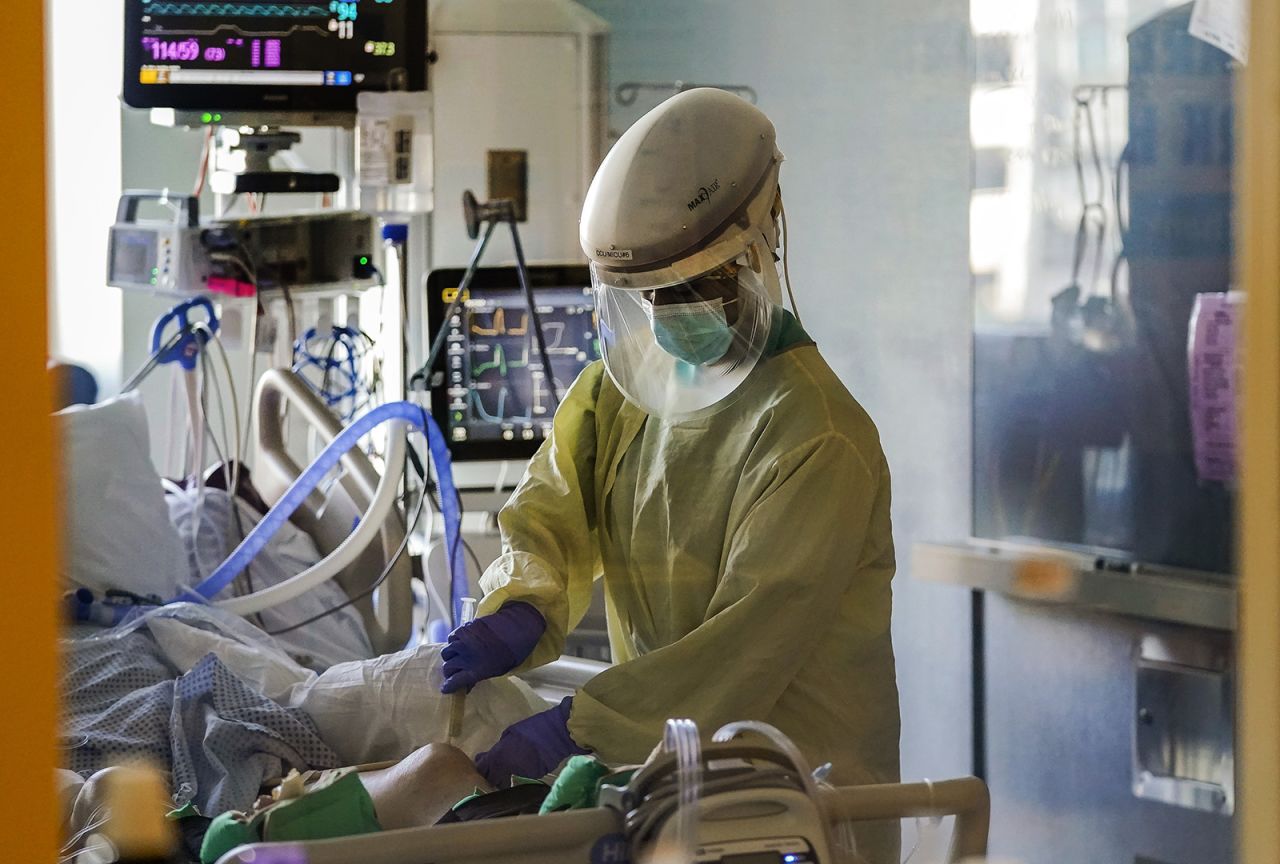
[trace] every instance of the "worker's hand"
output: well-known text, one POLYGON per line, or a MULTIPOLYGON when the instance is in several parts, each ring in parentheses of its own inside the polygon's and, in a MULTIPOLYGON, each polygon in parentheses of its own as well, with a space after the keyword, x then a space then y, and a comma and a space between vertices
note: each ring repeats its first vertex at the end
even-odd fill
POLYGON ((514 724, 504 731, 495 745, 476 759, 476 769, 493 787, 504 788, 510 785, 513 776, 535 779, 540 778, 551 772, 566 758, 589 752, 573 742, 567 727, 572 705, 572 697, 566 697, 559 705, 514 724))
POLYGON ((547 628, 541 612, 526 602, 509 602, 496 612, 462 625, 449 634, 446 646, 442 652, 444 681, 441 691, 446 694, 470 689, 479 681, 508 673, 529 657, 547 628))

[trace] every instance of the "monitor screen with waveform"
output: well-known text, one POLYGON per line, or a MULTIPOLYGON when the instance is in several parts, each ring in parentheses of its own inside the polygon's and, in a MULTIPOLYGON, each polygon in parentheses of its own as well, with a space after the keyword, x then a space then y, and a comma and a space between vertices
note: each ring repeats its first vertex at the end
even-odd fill
MULTIPOLYGON (((588 272, 585 267, 531 267, 530 276, 551 369, 549 375, 540 357, 534 331, 534 321, 513 268, 492 268, 479 271, 462 305, 447 323, 446 341, 432 393, 433 412, 449 440, 456 459, 526 458, 549 434, 558 401, 586 366, 601 357, 588 272)), ((436 322, 455 295, 462 271, 437 271, 431 275, 432 305, 437 311, 436 322), (437 278, 446 273, 456 278, 437 278)))
POLYGON ((255 2, 251 0, 126 0, 124 100, 133 107, 221 111, 269 110, 282 111, 310 110, 355 111, 356 90, 420 89, 425 87, 426 4, 421 0, 301 0, 297 2, 255 2))

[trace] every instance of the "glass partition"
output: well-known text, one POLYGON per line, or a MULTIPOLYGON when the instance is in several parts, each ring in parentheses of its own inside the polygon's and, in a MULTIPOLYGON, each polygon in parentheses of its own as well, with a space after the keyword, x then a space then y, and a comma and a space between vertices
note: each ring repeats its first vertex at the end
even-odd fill
POLYGON ((1022 3, 977 0, 971 5, 976 49, 970 119, 974 164, 971 204, 971 264, 975 286, 974 407, 974 531, 979 538, 1047 542, 1096 549, 1109 566, 1154 565, 1231 574, 1234 508, 1232 324, 1237 306, 1232 280, 1233 59, 1190 33, 1192 4, 1173 5, 1155 0, 1046 0, 1022 3))

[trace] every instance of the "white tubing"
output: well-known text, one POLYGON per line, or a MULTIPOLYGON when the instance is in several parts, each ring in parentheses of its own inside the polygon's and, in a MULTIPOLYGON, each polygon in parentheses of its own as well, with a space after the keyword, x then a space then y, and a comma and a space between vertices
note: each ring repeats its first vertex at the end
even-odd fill
POLYGON ((696 859, 698 835, 699 816, 698 805, 701 794, 701 778, 702 772, 701 743, 696 723, 689 719, 667 719, 664 731, 664 749, 675 754, 677 759, 678 808, 675 815, 676 825, 675 837, 677 849, 664 850, 666 859, 681 862, 692 862, 696 859))
MULTIPOLYGON (((790 759, 808 796, 823 814, 828 845, 836 846, 831 835, 832 825, 836 821, 826 809, 819 793, 818 784, 803 755, 793 741, 774 726, 760 721, 738 721, 726 725, 717 730, 712 737, 713 742, 722 743, 731 741, 744 732, 753 732, 766 738, 790 759)), ((843 833, 838 848, 843 848, 852 855, 851 860, 857 860, 856 841, 846 823, 841 822, 843 833)))
POLYGON ((193 514, 193 543, 198 545, 204 493, 204 474, 206 421, 198 389, 208 384, 200 384, 194 369, 183 373, 188 410, 189 427, 194 445, 194 455, 191 470, 191 476, 196 492, 195 504, 193 514))
POLYGON ((813 774, 809 768, 807 761, 792 740, 774 726, 760 721, 739 721, 725 725, 715 732, 712 738, 713 742, 722 743, 729 742, 744 732, 753 732, 766 738, 792 761, 793 765, 801 780, 806 792, 813 801, 818 801, 818 790, 813 774))
POLYGON ((359 557, 378 535, 396 500, 398 488, 406 457, 406 436, 411 427, 407 422, 398 419, 389 421, 386 464, 370 506, 353 531, 334 551, 311 567, 283 582, 247 595, 214 602, 215 606, 237 615, 248 616, 276 606, 295 598, 336 576, 359 557))

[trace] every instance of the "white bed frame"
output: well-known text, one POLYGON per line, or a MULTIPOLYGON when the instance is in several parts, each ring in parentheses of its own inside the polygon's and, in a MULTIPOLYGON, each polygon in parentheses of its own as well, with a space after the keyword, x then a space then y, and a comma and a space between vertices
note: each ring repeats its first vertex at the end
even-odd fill
MULTIPOLYGON (((300 377, 287 369, 267 370, 258 384, 255 407, 258 431, 254 456, 254 483, 268 504, 274 505, 305 469, 288 454, 282 421, 286 409, 316 430, 325 445, 332 441, 343 429, 338 419, 300 377)), ((313 539, 322 555, 330 555, 351 533, 353 524, 369 508, 381 477, 364 453, 353 448, 342 458, 343 477, 327 498, 315 491, 290 519, 313 539)), ((411 636, 413 601, 411 582, 413 570, 408 554, 397 560, 385 582, 372 595, 353 604, 362 617, 374 649, 379 655, 404 648, 411 636)), ((334 577, 350 597, 368 588, 403 542, 406 530, 402 515, 393 509, 376 538, 356 560, 334 577)))

